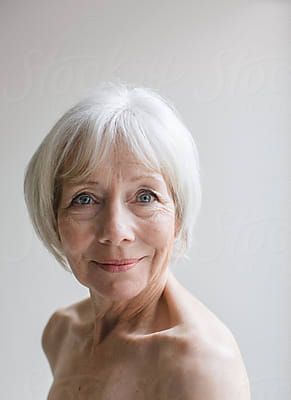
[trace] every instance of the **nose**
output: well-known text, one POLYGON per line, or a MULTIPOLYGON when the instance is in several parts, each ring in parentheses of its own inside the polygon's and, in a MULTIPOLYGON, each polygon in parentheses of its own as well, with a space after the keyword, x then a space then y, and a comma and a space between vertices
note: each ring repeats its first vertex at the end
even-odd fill
POLYGON ((110 204, 108 203, 104 208, 102 217, 99 221, 98 238, 99 243, 104 244, 108 244, 116 246, 133 242, 135 240, 135 236, 132 223, 134 223, 130 217, 129 212, 126 208, 121 202, 115 201, 110 204))

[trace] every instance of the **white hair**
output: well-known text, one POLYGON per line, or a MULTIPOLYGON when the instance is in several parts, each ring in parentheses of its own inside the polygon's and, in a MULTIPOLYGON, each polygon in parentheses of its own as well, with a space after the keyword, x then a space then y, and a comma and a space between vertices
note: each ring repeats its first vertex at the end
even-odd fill
POLYGON ((99 85, 86 97, 66 112, 56 123, 44 139, 32 157, 27 167, 24 182, 24 196, 31 220, 36 232, 46 247, 67 271, 72 271, 64 254, 58 232, 57 221, 57 211, 63 182, 81 180, 90 175, 108 156, 113 146, 121 139, 135 155, 139 159, 148 167, 161 172, 170 189, 176 209, 176 215, 181 223, 174 245, 172 261, 182 257, 188 258, 187 254, 192 242, 194 226, 201 207, 201 190, 198 152, 193 137, 186 127, 174 106, 152 89, 141 87, 133 87, 128 84, 107 82, 99 85))

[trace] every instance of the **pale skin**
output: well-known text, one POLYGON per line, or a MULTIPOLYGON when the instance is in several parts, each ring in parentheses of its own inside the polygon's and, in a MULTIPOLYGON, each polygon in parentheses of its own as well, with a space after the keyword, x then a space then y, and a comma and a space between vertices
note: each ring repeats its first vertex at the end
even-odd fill
POLYGON ((112 157, 93 174, 88 181, 77 184, 64 183, 58 211, 58 229, 63 248, 76 279, 89 290, 89 298, 57 312, 52 316, 43 333, 42 344, 50 365, 54 379, 48 398, 50 400, 67 400, 71 399, 98 400, 250 400, 247 372, 237 344, 230 330, 203 304, 181 285, 169 269, 169 263, 179 226, 171 193, 162 174, 148 170, 144 165, 124 149, 118 153, 112 153, 112 157), (142 258, 133 269, 123 272, 109 272, 102 269, 94 262, 107 259, 142 258))

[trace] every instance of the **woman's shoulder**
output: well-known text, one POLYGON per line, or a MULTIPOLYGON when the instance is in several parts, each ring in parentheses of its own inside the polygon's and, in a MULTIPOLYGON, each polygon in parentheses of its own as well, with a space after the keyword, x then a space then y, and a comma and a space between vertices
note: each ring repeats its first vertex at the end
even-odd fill
MULTIPOLYGON (((175 393, 175 389, 171 386, 171 382, 180 382, 179 387, 188 388, 190 393, 181 398, 189 399, 212 398, 210 393, 208 398, 203 388, 196 383, 203 380, 203 386, 210 388, 233 392, 240 389, 242 397, 232 397, 239 399, 248 399, 248 379, 243 359, 236 340, 232 332, 226 324, 221 320, 205 305, 180 284, 175 277, 171 276, 165 293, 172 313, 172 317, 176 319, 177 326, 165 332, 163 340, 163 366, 166 382, 165 387, 165 398, 172 399, 169 393, 175 393), (216 380, 218 376, 225 377, 225 386, 221 378, 221 387, 216 380), (233 386, 228 385, 229 377, 232 377, 233 386), (197 396, 193 397, 194 387, 197 392, 197 396)), ((220 398, 230 398, 225 396, 220 398)))
POLYGON ((214 326, 213 322, 211 323, 212 327, 203 326, 205 321, 199 327, 186 323, 178 325, 161 333, 159 342, 161 347, 164 360, 164 365, 167 365, 171 368, 176 365, 188 361, 194 364, 201 362, 201 360, 205 360, 213 358, 220 359, 226 359, 234 357, 240 353, 238 345, 231 331, 226 326, 222 325, 214 326))
POLYGON ((172 338, 168 341, 160 359, 160 369, 159 380, 162 393, 160 399, 175 400, 179 399, 188 400, 211 400, 215 399, 234 400, 250 400, 250 386, 247 371, 243 359, 236 343, 232 341, 226 341, 223 343, 209 341, 207 337, 203 337, 195 332, 191 332, 187 329, 185 333, 172 338))
POLYGON ((185 360, 189 359, 193 362, 207 359, 213 357, 231 357, 239 353, 239 348, 235 338, 230 328, 201 301, 189 291, 177 280, 175 276, 171 273, 167 282, 166 289, 164 293, 169 309, 171 320, 174 321, 174 325, 171 329, 164 331, 163 340, 166 350, 164 354, 168 359, 169 363, 177 357, 185 360))
POLYGON ((92 314, 92 311, 90 305, 90 300, 91 299, 87 298, 82 300, 61 308, 59 308, 52 313, 47 322, 43 331, 42 340, 46 341, 49 337, 57 335, 60 336, 64 335, 69 327, 73 324, 80 324, 86 322, 86 320, 90 318, 92 314))
POLYGON ((170 400, 179 399, 188 400, 209 400, 220 398, 226 400, 250 400, 250 388, 248 376, 244 361, 236 341, 229 329, 225 327, 224 336, 222 332, 218 335, 222 340, 205 330, 203 335, 201 331, 191 327, 181 325, 174 334, 168 335, 162 346, 163 351, 160 360, 162 366, 160 376, 161 388, 162 392, 160 398, 170 400))
POLYGON ((192 346, 196 344, 200 346, 204 345, 210 347, 213 345, 216 349, 218 344, 223 344, 227 346, 235 346, 236 344, 233 334, 223 321, 202 302, 181 284, 171 272, 164 293, 168 306, 172 321, 174 321, 178 329, 174 331, 182 342, 192 346))
POLYGON ((88 298, 65 307, 59 308, 52 313, 44 327, 41 338, 41 342, 42 348, 44 352, 47 357, 52 370, 53 371, 62 348, 65 341, 69 333, 72 329, 73 325, 77 326, 78 324, 80 325, 83 319, 84 315, 84 310, 87 310, 88 298))
POLYGON ((64 333, 64 322, 65 322, 62 311, 61 309, 53 312, 50 316, 44 328, 42 333, 41 342, 42 348, 49 362, 50 367, 53 374, 54 374, 54 371, 58 354, 59 354, 61 346, 63 341, 64 333))

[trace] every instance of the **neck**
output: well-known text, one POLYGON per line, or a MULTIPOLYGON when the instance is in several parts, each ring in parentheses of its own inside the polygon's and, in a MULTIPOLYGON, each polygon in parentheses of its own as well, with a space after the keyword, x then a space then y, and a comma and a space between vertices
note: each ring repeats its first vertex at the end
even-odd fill
POLYGON ((101 298, 90 289, 91 304, 94 312, 94 329, 93 338, 94 346, 98 346, 109 336, 117 336, 129 334, 142 334, 151 333, 160 328, 165 323, 166 307, 165 301, 163 297, 163 293, 168 279, 168 269, 162 276, 154 277, 149 283, 146 288, 142 290, 139 294, 131 299, 115 301, 108 299, 101 298))

